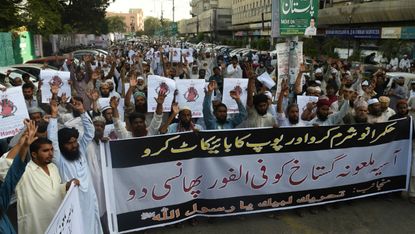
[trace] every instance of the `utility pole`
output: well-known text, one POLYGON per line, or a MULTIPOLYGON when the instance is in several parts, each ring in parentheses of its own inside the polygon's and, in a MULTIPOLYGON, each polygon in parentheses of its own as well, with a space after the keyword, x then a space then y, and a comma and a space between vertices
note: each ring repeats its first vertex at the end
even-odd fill
POLYGON ((173 5, 172 8, 172 13, 173 19, 172 17, 173 24, 175 21, 175 2, 176 1, 172 0, 173 5))

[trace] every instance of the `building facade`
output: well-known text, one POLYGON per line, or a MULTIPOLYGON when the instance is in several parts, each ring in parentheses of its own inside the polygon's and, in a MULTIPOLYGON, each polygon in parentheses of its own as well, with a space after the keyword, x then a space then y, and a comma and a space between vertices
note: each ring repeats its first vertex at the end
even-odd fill
POLYGON ((342 37, 349 36, 355 39, 415 39, 415 0, 321 0, 318 21, 320 35, 342 37))
POLYGON ((184 36, 188 36, 195 35, 202 33, 210 37, 214 41, 219 40, 226 37, 230 37, 231 33, 230 28, 232 21, 232 7, 231 9, 232 2, 228 0, 192 0, 190 3, 191 9, 191 13, 192 17, 193 18, 179 21, 178 26, 179 33, 184 36))
POLYGON ((117 16, 123 17, 124 18, 124 22, 126 26, 127 32, 128 33, 139 31, 144 31, 144 19, 143 10, 141 9, 129 9, 129 13, 124 13, 108 12, 106 13, 106 17, 117 16))

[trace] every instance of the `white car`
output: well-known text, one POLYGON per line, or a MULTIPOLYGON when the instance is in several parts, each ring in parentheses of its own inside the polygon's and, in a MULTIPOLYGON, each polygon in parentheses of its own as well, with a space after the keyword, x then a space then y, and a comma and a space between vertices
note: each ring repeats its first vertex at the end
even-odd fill
POLYGON ((406 72, 386 72, 386 76, 390 78, 389 82, 387 86, 387 89, 390 89, 392 85, 393 80, 398 78, 400 77, 404 77, 405 81, 405 83, 404 85, 410 89, 411 84, 410 83, 415 80, 415 74, 406 72))
MULTIPOLYGON (((35 86, 37 86, 38 80, 35 76, 22 70, 11 67, 0 67, 0 76, 5 77, 8 71, 10 71, 9 77, 13 80, 16 78, 22 78, 22 75, 26 73, 27 74, 29 74, 30 78, 30 79, 35 86)), ((12 82, 11 80, 10 82, 12 82)))
POLYGON ((45 69, 48 70, 58 70, 58 69, 54 67, 49 65, 45 68, 43 64, 31 64, 27 63, 29 64, 21 64, 13 65, 9 66, 26 72, 29 73, 37 78, 37 81, 40 77, 40 71, 45 69))

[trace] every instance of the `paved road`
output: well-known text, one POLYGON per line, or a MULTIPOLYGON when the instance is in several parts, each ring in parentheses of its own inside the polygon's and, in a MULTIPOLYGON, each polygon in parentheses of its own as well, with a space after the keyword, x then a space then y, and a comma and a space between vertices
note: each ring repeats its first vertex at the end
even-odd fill
POLYGON ((355 234, 376 233, 383 233, 387 234, 392 233, 400 234, 405 233, 415 233, 415 205, 398 196, 394 196, 391 200, 387 201, 384 197, 355 200, 350 203, 340 203, 337 208, 328 210, 321 206, 317 208, 318 214, 313 214, 304 209, 304 217, 298 216, 294 210, 285 211, 279 212, 278 218, 271 218, 264 214, 257 214, 246 216, 245 220, 235 217, 229 217, 216 219, 211 224, 205 219, 200 221, 198 225, 192 226, 187 220, 181 228, 171 226, 144 231, 147 234, 158 233, 185 234, 208 233, 216 234, 249 233, 259 234, 264 233, 351 233, 355 234))

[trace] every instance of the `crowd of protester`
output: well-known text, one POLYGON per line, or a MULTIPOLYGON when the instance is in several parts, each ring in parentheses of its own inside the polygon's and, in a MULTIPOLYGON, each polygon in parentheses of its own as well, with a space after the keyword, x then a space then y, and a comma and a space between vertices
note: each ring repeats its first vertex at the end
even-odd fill
MULTIPOLYGON (((110 47, 108 56, 85 55, 78 65, 69 57, 60 69, 70 72, 71 98, 64 94, 59 96, 59 86, 51 86, 52 97, 50 103, 42 103, 41 93, 46 87, 40 81, 37 87, 26 77, 21 84, 11 84, 7 77, 0 81, 3 90, 13 86, 21 86, 30 118, 25 123, 26 127, 15 137, 2 140, 3 155, 0 159, 0 178, 3 182, 1 186, 0 233, 16 233, 6 214, 12 194, 16 193, 18 233, 43 233, 50 223, 71 183, 77 184, 80 189, 80 200, 84 219, 84 233, 107 233, 105 199, 101 167, 100 143, 109 139, 103 136, 106 125, 113 124, 118 139, 191 131, 244 128, 322 126, 367 123, 378 123, 410 116, 415 114, 415 81, 408 81, 403 77, 391 78, 385 74, 390 70, 409 70, 408 57, 392 58, 387 68, 380 68, 372 74, 365 73, 364 66, 354 67, 345 60, 327 58, 312 60, 312 64, 301 64, 294 83, 284 80, 278 81, 278 70, 271 66, 269 56, 261 57, 254 53, 245 58, 241 55, 233 56, 228 63, 211 48, 203 48, 199 51, 188 47, 194 61, 188 61, 186 56, 181 56, 180 62, 171 62, 172 47, 168 43, 142 44, 125 43, 110 47), (203 105, 203 118, 192 118, 192 110, 186 106, 180 106, 173 100, 171 112, 163 112, 166 93, 160 90, 156 99, 157 107, 155 112, 148 112, 148 92, 147 87, 149 75, 157 75, 173 79, 204 79, 207 83, 203 105), (243 104, 239 92, 223 93, 224 79, 245 78, 249 80, 247 101, 243 104), (277 86, 268 88, 256 78, 266 71, 281 86, 278 93, 277 86), (221 102, 224 95, 229 95, 237 104, 240 113, 228 115, 227 106, 221 102), (301 115, 295 96, 316 96, 318 101, 307 103, 301 115), (100 106, 99 98, 110 98, 109 105, 100 106), (119 104, 124 105, 125 113, 119 113, 119 104)), ((411 178, 410 201, 415 203, 415 190, 411 178)))

